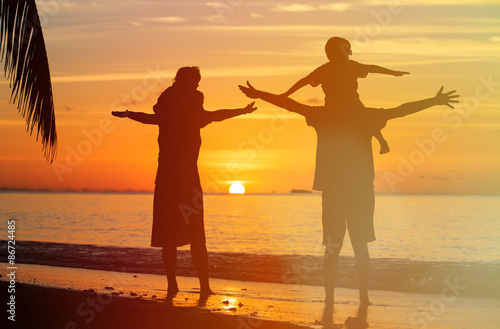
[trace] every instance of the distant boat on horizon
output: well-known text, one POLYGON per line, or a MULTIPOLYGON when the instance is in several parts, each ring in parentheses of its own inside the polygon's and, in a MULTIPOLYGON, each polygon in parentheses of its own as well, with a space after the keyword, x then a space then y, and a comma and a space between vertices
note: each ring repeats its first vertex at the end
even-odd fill
POLYGON ((312 191, 311 190, 297 189, 293 189, 292 188, 291 193, 312 193, 312 191))

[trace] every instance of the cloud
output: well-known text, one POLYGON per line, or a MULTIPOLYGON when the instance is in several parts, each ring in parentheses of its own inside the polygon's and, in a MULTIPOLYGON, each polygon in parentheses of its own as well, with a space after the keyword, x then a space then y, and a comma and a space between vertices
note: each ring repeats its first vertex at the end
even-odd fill
MULTIPOLYGON (((498 0, 477 0, 473 1, 467 0, 414 0, 407 5, 416 6, 436 6, 453 5, 470 6, 491 5, 498 5, 498 0)), ((365 0, 359 3, 372 6, 387 6, 387 0, 365 0)))
MULTIPOLYGON (((289 74, 302 74, 309 71, 311 67, 308 65, 285 65, 281 66, 264 66, 242 67, 233 67, 215 68, 203 70, 203 78, 237 77, 239 78, 243 76, 248 77, 277 76, 281 76, 289 74)), ((108 73, 81 75, 72 75, 52 76, 52 82, 57 83, 87 82, 108 81, 119 81, 142 80, 144 79, 144 72, 130 72, 126 73, 108 73)), ((159 72, 154 74, 156 78, 162 78, 169 79, 173 78, 170 72, 159 72)), ((9 83, 9 81, 0 81, 0 85, 9 83)))
POLYGON ((181 17, 168 16, 166 17, 159 17, 145 18, 142 20, 146 21, 164 23, 176 23, 185 22, 186 20, 185 18, 181 17))
POLYGON ((302 12, 317 11, 316 7, 306 4, 279 4, 275 7, 271 9, 274 11, 285 12, 302 12))
POLYGON ((264 18, 264 16, 260 14, 253 12, 249 15, 253 18, 264 18))
MULTIPOLYGON (((201 19, 207 21, 211 23, 219 23, 224 21, 224 16, 222 15, 215 14, 210 16, 204 17, 201 19)), ((226 28, 225 26, 224 28, 226 28)))
POLYGON ((292 4, 279 4, 270 10, 281 12, 300 12, 323 11, 344 11, 350 8, 352 6, 348 3, 338 3, 324 4, 317 6, 313 6, 309 4, 299 4, 296 3, 292 4))
POLYGON ((436 176, 430 176, 427 178, 434 180, 443 181, 450 180, 450 177, 436 176))
POLYGON ((496 42, 500 42, 500 37, 498 36, 493 36, 488 39, 491 41, 496 42))
POLYGON ((325 4, 321 5, 318 7, 320 10, 331 11, 344 11, 350 8, 351 6, 351 4, 347 3, 333 3, 331 4, 325 4))
POLYGON ((432 57, 432 59, 446 59, 447 61, 473 59, 497 59, 500 46, 498 43, 494 43, 475 40, 468 40, 448 38, 432 38, 412 37, 401 39, 375 39, 365 44, 357 42, 357 40, 352 40, 353 53, 359 53, 366 50, 364 46, 369 46, 368 52, 372 54, 390 54, 394 57, 404 55, 407 60, 419 57, 432 57))
POLYGON ((308 104, 315 105, 321 105, 323 104, 323 100, 319 98, 310 98, 306 100, 307 105, 308 104))
POLYGON ((207 6, 217 8, 222 8, 228 6, 228 5, 221 2, 208 2, 204 4, 207 6))

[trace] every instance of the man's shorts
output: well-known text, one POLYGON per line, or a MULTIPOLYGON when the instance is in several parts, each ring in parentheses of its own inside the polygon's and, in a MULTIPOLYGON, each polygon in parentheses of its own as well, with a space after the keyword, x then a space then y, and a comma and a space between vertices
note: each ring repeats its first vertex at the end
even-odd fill
POLYGON ((323 245, 333 248, 340 248, 343 244, 346 228, 348 229, 351 242, 367 243, 376 240, 375 236, 373 219, 374 209, 374 193, 373 186, 349 191, 344 190, 328 191, 323 191, 322 196, 322 208, 323 236, 323 245))

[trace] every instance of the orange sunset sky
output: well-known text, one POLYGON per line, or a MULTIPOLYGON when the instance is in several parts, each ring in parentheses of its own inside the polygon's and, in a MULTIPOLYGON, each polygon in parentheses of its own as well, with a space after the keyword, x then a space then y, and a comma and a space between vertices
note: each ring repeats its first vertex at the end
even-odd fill
MULTIPOLYGON (((433 96, 442 84, 446 90, 456 89, 461 96, 461 103, 453 110, 443 106, 390 122, 383 132, 391 148, 390 154, 378 155, 378 144, 373 142, 376 174, 375 187, 378 193, 429 193, 500 194, 500 0, 464 1, 460 0, 364 1, 253 1, 247 0, 187 1, 135 1, 131 0, 61 1, 37 1, 44 32, 52 76, 58 136, 58 157, 52 165, 44 160, 40 143, 26 133, 25 121, 9 101, 11 89, 5 77, 0 82, 0 187, 15 188, 153 190, 157 159, 157 128, 110 116, 111 110, 151 111, 159 94, 170 85, 177 69, 183 66, 200 66, 202 77, 199 88, 205 95, 205 110, 242 107, 251 102, 236 87, 249 79, 259 89, 280 93, 327 60, 323 48, 329 37, 342 36, 352 41, 353 60, 411 72, 409 76, 399 78, 373 74, 359 81, 359 94, 366 107, 386 107, 433 96)), ((203 143, 198 162, 204 192, 227 192, 231 182, 242 182, 249 193, 288 192, 292 189, 311 189, 314 171, 315 133, 300 116, 288 113, 257 100, 258 110, 252 114, 210 125, 202 130, 203 143)), ((308 86, 291 96, 296 100, 312 105, 322 105, 322 89, 308 86)))

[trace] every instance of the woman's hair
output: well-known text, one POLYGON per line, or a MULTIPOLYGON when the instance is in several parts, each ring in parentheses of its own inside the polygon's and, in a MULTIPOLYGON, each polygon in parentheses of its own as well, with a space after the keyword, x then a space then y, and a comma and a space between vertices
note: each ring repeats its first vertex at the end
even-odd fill
POLYGON ((191 67, 183 67, 178 70, 174 79, 174 81, 173 85, 181 85, 197 83, 201 80, 201 76, 200 72, 199 67, 193 66, 191 67))

